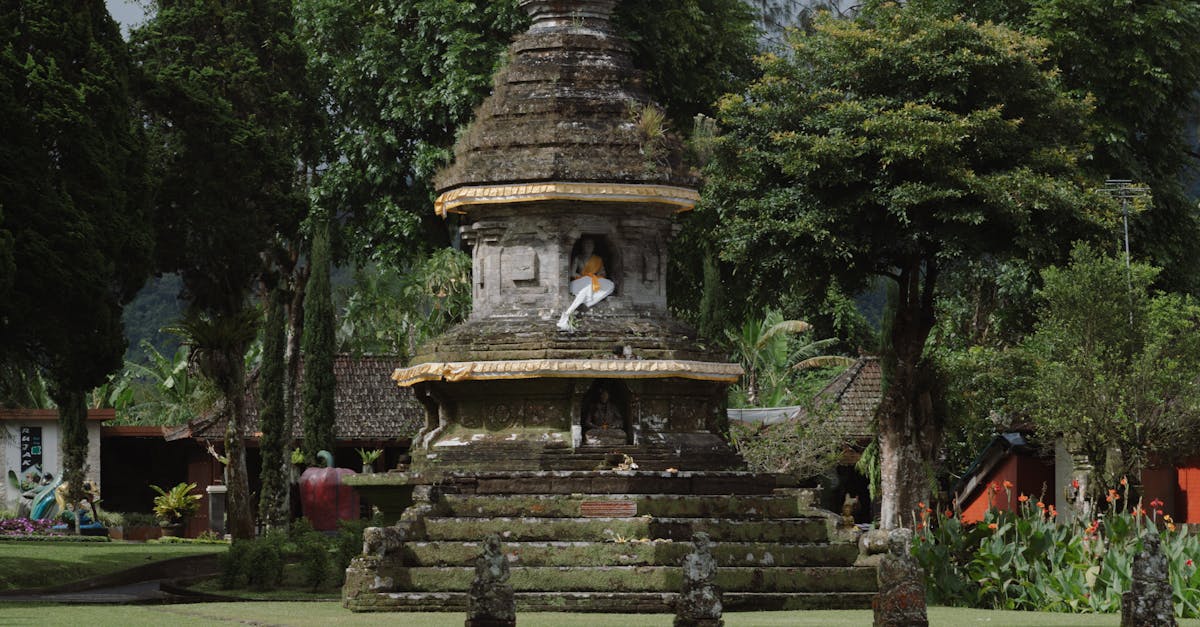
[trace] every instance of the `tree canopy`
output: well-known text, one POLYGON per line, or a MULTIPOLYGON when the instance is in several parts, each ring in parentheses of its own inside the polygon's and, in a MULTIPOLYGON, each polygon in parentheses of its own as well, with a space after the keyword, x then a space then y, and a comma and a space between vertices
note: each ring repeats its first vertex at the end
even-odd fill
POLYGON ((1142 469, 1153 463, 1171 463, 1200 444, 1200 389, 1195 385, 1200 374, 1200 307, 1191 298, 1177 294, 1155 294, 1150 290, 1158 269, 1136 262, 1127 269, 1124 260, 1104 256, 1083 245, 1073 251, 1070 265, 1044 269, 1037 327, 1028 344, 1036 365, 1032 389, 1032 414, 1041 433, 1051 438, 1065 435, 1069 448, 1086 454, 1102 478, 1093 486, 1115 485, 1124 474, 1137 480, 1142 469))
POLYGON ((1189 135, 1188 119, 1200 109, 1196 88, 1200 83, 1200 4, 1190 0, 1166 0, 1148 3, 1133 3, 1116 0, 1070 0, 1008 1, 917 0, 915 4, 949 14, 963 13, 975 19, 1000 22, 1045 40, 1045 57, 1059 69, 1062 84, 1080 97, 1087 95, 1094 105, 1091 117, 1094 152, 1083 165, 1098 178, 1132 179, 1152 187, 1155 208, 1140 215, 1130 224, 1135 253, 1144 255, 1163 270, 1158 280, 1161 287, 1196 292, 1200 287, 1200 222, 1196 199, 1185 187, 1189 174, 1194 177, 1200 166, 1200 154, 1196 153, 1197 138, 1189 135))
POLYGON ((950 260, 989 257, 1056 258, 1062 245, 1087 232, 1095 206, 1079 164, 1086 155, 1087 104, 1067 95, 1045 58, 1043 43, 1005 27, 888 5, 870 9, 854 20, 818 19, 810 33, 794 33, 788 53, 763 59, 762 76, 743 94, 726 96, 719 105, 719 136, 701 211, 715 212, 722 257, 740 266, 743 278, 760 301, 790 290, 822 293, 833 280, 850 289, 862 287, 873 277, 886 277, 897 286, 895 318, 890 321, 891 384, 877 416, 883 449, 886 524, 895 524, 896 506, 906 511, 926 494, 927 484, 914 469, 928 465, 937 449, 941 421, 928 402, 931 373, 923 362, 924 347, 934 321, 934 300, 940 274, 950 260), (908 455, 904 477, 893 464, 889 496, 889 457, 908 455))

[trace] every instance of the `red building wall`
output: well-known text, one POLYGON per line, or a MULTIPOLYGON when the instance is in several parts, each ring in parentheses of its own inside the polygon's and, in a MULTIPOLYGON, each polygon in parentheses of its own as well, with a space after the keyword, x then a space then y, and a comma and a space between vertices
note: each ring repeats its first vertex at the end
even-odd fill
POLYGON ((1192 458, 1183 462, 1178 466, 1176 475, 1177 479, 1176 521, 1191 524, 1200 524, 1200 458, 1192 458))
POLYGON ((982 521, 990 505, 998 510, 1015 511, 1019 505, 1019 497, 1022 493, 1035 502, 1041 499, 1045 505, 1054 504, 1056 491, 1054 480, 1054 469, 1051 462, 1027 453, 1010 454, 992 470, 963 510, 962 515, 965 522, 972 523, 982 521), (1006 481, 1012 484, 1012 489, 1007 492, 1003 486, 1006 481), (999 487, 998 492, 992 493, 991 487, 993 483, 999 487))

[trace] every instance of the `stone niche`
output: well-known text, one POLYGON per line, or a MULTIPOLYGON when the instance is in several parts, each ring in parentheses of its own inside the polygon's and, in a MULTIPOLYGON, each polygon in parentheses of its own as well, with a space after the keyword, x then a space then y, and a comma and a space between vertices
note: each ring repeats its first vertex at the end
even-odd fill
POLYGON ((488 211, 463 228, 464 241, 471 246, 473 262, 473 320, 501 317, 522 317, 552 321, 570 302, 571 263, 584 238, 591 238, 596 244, 596 253, 604 260, 606 277, 615 283, 615 292, 597 306, 597 310, 613 315, 667 317, 665 282, 667 243, 672 231, 671 214, 660 207, 634 204, 599 204, 582 213, 577 205, 570 211, 550 203, 507 206, 488 211))
POLYGON ((723 387, 700 381, 676 378, 650 380, 593 378, 542 378, 502 381, 423 382, 413 386, 417 396, 430 410, 428 423, 414 439, 414 468, 452 467, 457 470, 540 469, 560 469, 561 453, 592 448, 606 451, 615 447, 637 447, 673 451, 673 461, 663 466, 699 461, 706 456, 729 463, 730 448, 717 434, 727 427, 724 417, 723 387), (589 419, 596 419, 602 391, 608 395, 610 429, 624 432, 620 439, 588 443, 589 419))

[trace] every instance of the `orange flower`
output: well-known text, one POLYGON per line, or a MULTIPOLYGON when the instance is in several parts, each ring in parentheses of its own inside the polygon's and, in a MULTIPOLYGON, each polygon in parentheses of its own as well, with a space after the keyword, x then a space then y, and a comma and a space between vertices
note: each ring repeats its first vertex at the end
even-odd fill
POLYGON ((1028 501, 1029 497, 1023 494, 1022 494, 1018 497, 1018 501, 1023 503, 1028 501))
POLYGON ((953 513, 950 509, 946 509, 948 510, 945 510, 944 514, 946 518, 951 518, 953 517, 953 513))
POLYGON ((1041 501, 1039 500, 1036 504, 1039 508, 1044 510, 1046 508, 1045 504, 1041 501))
POLYGON ((923 510, 926 508, 926 504, 923 502, 918 502, 918 509, 923 510))
POLYGON ((1048 508, 1048 515, 1051 517, 1056 517, 1058 513, 1054 505, 1050 505, 1048 508))
POLYGON ((990 487, 990 488, 993 493, 997 493, 1000 489, 999 485, 995 482, 991 482, 990 487))
POLYGON ((1174 521, 1170 515, 1164 515, 1164 521, 1168 522, 1169 523, 1174 521))
POLYGON ((1167 527, 1168 531, 1173 532, 1176 530, 1176 526, 1172 523, 1167 523, 1166 527, 1167 527))
POLYGON ((1004 487, 1006 490, 1010 490, 1013 488, 1013 484, 1010 481, 1006 480, 1003 483, 1004 487))
POLYGON ((989 524, 988 525, 988 529, 992 530, 996 530, 998 527, 997 523, 991 523, 989 524))
POLYGON ((1128 484, 1127 479, 1124 475, 1120 480, 1119 482, 1121 486, 1127 486, 1128 484))
POLYGON ((1157 498, 1156 498, 1149 503, 1152 508, 1161 508, 1164 504, 1164 502, 1157 498))

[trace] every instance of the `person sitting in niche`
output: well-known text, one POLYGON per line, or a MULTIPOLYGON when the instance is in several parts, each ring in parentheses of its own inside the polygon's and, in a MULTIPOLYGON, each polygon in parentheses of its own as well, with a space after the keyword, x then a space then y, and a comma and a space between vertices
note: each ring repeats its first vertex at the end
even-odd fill
POLYGON ((570 284, 569 290, 575 297, 570 306, 564 311, 557 323, 559 330, 567 331, 571 329, 570 315, 581 306, 586 304, 590 309, 615 291, 615 283, 605 277, 604 261, 594 253, 595 243, 590 237, 581 239, 581 252, 572 260, 572 273, 574 277, 570 284))
POLYGON ((621 412, 611 400, 609 390, 601 388, 597 398, 586 408, 583 422, 585 443, 589 445, 616 445, 625 444, 627 434, 624 425, 624 418, 621 412))

